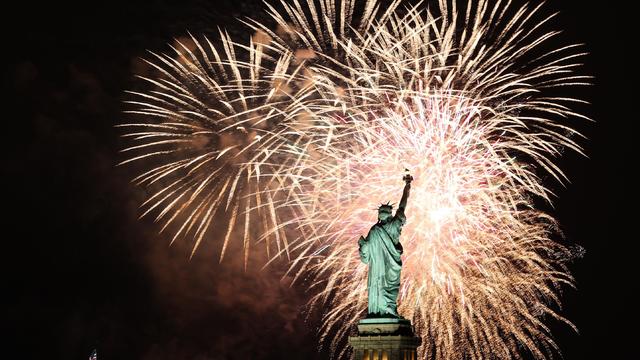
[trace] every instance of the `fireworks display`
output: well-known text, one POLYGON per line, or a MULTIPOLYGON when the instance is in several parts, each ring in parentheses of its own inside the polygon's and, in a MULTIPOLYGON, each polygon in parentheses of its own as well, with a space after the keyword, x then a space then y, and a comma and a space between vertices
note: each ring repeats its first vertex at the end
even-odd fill
POLYGON ((376 1, 297 0, 266 7, 273 21, 269 24, 245 20, 251 40, 241 44, 222 31, 219 43, 195 38, 178 43, 173 54, 152 54, 148 62, 156 74, 142 78, 148 90, 132 92, 129 112, 136 121, 121 125, 130 145, 122 151, 129 157, 122 163, 135 163, 144 170, 133 181, 148 190, 148 198, 142 205, 144 216, 152 216, 173 238, 193 241, 193 253, 205 238, 220 242, 220 261, 225 255, 230 241, 243 241, 245 266, 254 243, 264 247, 271 259, 288 259, 292 278, 309 285, 315 295, 310 305, 323 309, 322 339, 340 358, 348 354, 343 341, 366 310, 366 265, 360 262, 356 242, 376 220, 377 204, 401 199, 403 169, 409 168, 415 179, 406 212, 408 218, 401 239, 404 248, 399 313, 412 320, 423 343, 419 355, 427 359, 547 357, 559 352, 544 319, 553 318, 574 326, 556 311, 560 308, 559 289, 574 282, 566 267, 572 251, 551 239, 559 232, 554 218, 536 208, 536 201, 551 202, 552 193, 542 181, 549 176, 561 184, 565 177, 554 162, 566 149, 581 152, 572 123, 584 117, 571 111, 571 105, 580 101, 565 94, 570 87, 588 84, 588 77, 578 74, 579 46, 552 46, 559 32, 542 31, 554 17, 543 15, 539 5, 511 6, 510 2, 478 0, 460 7, 446 0, 431 5, 410 5, 397 1, 383 6, 376 1))

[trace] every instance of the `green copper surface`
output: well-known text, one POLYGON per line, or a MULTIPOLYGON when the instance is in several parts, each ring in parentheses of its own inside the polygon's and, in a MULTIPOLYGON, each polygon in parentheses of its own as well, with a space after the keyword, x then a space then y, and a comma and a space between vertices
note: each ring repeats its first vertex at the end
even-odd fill
POLYGON ((377 320, 381 318, 400 318, 397 309, 397 299, 400 283, 400 277, 402 264, 401 257, 403 250, 399 240, 402 228, 407 220, 404 212, 409 194, 410 185, 413 178, 408 174, 402 179, 406 182, 401 201, 395 214, 391 216, 391 205, 383 205, 379 208, 378 221, 370 230, 366 238, 361 236, 358 242, 360 257, 363 262, 369 265, 368 280, 368 317, 377 320))

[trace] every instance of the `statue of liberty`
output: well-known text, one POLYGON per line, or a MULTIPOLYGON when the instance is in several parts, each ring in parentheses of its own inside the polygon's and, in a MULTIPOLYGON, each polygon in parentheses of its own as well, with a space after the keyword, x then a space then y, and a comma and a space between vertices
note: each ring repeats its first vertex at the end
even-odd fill
POLYGON ((403 178, 405 185, 402 197, 394 216, 392 214, 393 206, 388 203, 381 205, 378 209, 378 221, 370 230, 366 238, 361 236, 358 242, 360 257, 363 262, 369 265, 368 282, 368 318, 400 318, 397 309, 397 299, 400 281, 402 247, 399 241, 401 230, 406 221, 405 210, 410 190, 410 185, 413 177, 407 172, 403 178))

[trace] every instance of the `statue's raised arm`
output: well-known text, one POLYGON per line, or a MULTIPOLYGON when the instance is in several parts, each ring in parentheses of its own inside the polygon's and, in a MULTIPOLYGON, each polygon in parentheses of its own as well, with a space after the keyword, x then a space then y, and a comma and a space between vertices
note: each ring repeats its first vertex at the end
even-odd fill
POLYGON ((402 212, 403 214, 406 207, 408 198, 410 193, 411 183, 413 180, 413 178, 409 173, 407 169, 405 169, 406 174, 402 177, 405 182, 405 186, 404 188, 402 197, 398 206, 398 208, 397 212, 402 212))

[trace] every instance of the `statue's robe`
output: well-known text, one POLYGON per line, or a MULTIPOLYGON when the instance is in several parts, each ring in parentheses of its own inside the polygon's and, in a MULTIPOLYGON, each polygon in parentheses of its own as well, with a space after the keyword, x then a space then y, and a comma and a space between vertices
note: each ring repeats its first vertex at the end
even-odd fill
POLYGON ((361 260, 369 265, 368 280, 368 310, 369 316, 380 317, 399 317, 397 310, 397 299, 400 281, 402 247, 399 241, 401 230, 406 221, 403 209, 398 209, 395 215, 385 223, 378 222, 370 230, 366 238, 361 237, 359 241, 359 251, 361 260))

